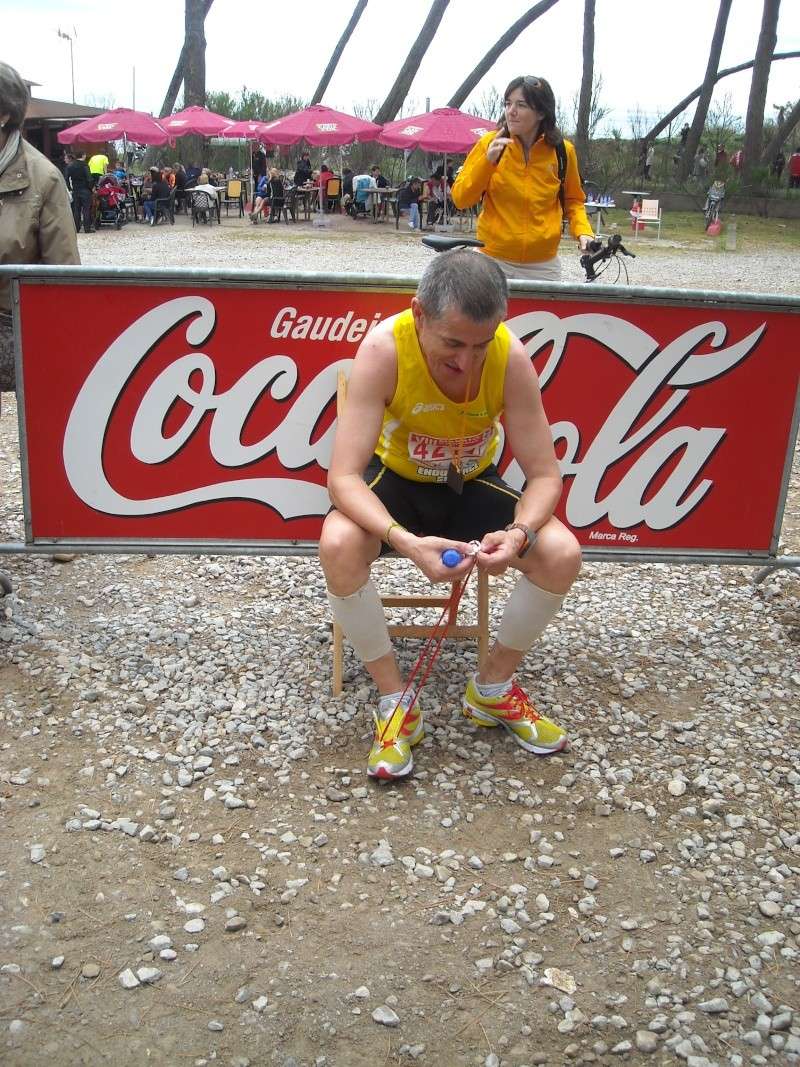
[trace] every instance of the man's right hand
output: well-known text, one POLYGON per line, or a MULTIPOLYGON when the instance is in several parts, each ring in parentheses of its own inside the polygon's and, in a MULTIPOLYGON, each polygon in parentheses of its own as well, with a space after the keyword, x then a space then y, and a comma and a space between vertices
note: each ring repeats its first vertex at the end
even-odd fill
POLYGON ((400 554, 412 561, 431 582, 455 581, 466 576, 472 568, 471 547, 468 543, 433 536, 419 537, 405 530, 401 531, 395 529, 391 536, 392 544, 400 554), (442 553, 447 549, 455 549, 464 557, 456 567, 448 567, 442 561, 442 553))

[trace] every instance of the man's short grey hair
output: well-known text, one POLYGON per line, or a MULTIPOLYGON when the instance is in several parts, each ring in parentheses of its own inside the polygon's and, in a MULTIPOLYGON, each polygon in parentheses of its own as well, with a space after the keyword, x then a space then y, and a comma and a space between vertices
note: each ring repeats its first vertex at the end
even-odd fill
POLYGON ((416 294, 423 311, 432 318, 439 318, 449 309, 456 309, 475 322, 482 322, 505 317, 507 309, 507 281, 502 269, 490 256, 465 248, 456 248, 437 254, 425 269, 416 294))
POLYGON ((0 115, 9 114, 9 119, 5 127, 5 132, 12 132, 22 127, 30 99, 28 86, 15 69, 5 63, 0 62, 0 115))

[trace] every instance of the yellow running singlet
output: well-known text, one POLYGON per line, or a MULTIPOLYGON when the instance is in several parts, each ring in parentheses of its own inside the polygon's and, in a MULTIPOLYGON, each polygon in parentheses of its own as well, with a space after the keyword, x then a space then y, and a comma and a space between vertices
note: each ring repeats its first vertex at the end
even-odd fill
POLYGON ((455 402, 446 397, 432 379, 418 342, 412 311, 408 309, 397 316, 393 328, 398 364, 397 385, 394 395, 385 412, 381 434, 375 451, 385 466, 402 477, 419 482, 445 482, 457 439, 464 429, 460 451, 462 475, 468 480, 480 474, 492 463, 499 440, 498 421, 503 409, 504 386, 511 336, 505 325, 501 323, 487 349, 478 394, 468 405, 465 420, 463 402, 455 402))

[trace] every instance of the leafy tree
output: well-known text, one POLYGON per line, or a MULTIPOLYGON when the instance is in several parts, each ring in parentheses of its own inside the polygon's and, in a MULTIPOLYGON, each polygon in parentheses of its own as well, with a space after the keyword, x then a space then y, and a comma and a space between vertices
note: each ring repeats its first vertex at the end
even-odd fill
POLYGON ((214 91, 206 94, 205 105, 209 110, 229 116, 236 120, 243 119, 270 121, 306 107, 306 102, 297 96, 285 95, 273 100, 256 91, 250 90, 244 85, 236 97, 225 91, 214 91))
MULTIPOLYGON (((658 121, 644 136, 649 140, 657 138, 699 96, 702 90, 702 85, 691 92, 662 117, 658 121)), ((755 60, 751 60, 736 66, 722 70, 715 76, 715 84, 724 78, 754 67, 755 60)), ((774 53, 771 58, 772 62, 800 57, 800 50, 783 53, 774 53)))

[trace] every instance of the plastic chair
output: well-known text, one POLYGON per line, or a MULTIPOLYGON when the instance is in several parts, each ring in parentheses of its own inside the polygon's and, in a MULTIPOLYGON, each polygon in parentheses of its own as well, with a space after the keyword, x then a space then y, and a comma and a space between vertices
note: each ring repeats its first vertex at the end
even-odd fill
POLYGON ((175 221, 175 210, 174 210, 176 190, 172 188, 169 197, 156 199, 154 202, 154 210, 151 222, 151 225, 157 225, 160 218, 173 225, 175 221))
POLYGON ((331 211, 340 209, 342 192, 342 186, 341 179, 337 178, 333 178, 327 180, 325 196, 326 204, 326 210, 331 211))
POLYGON ((231 179, 227 181, 225 193, 221 203, 226 209, 226 217, 229 215, 229 206, 233 204, 238 205, 239 217, 244 217, 243 182, 239 179, 231 179))
POLYGON ((660 208, 658 200, 650 200, 644 199, 641 203, 641 209, 636 218, 636 223, 633 236, 638 237, 639 231, 649 224, 657 225, 657 240, 660 239, 660 234, 662 219, 662 212, 660 208))
POLYGON ((214 202, 214 198, 207 192, 203 190, 198 191, 189 191, 189 201, 191 208, 192 226, 201 223, 209 224, 213 222, 213 218, 218 206, 214 202))

